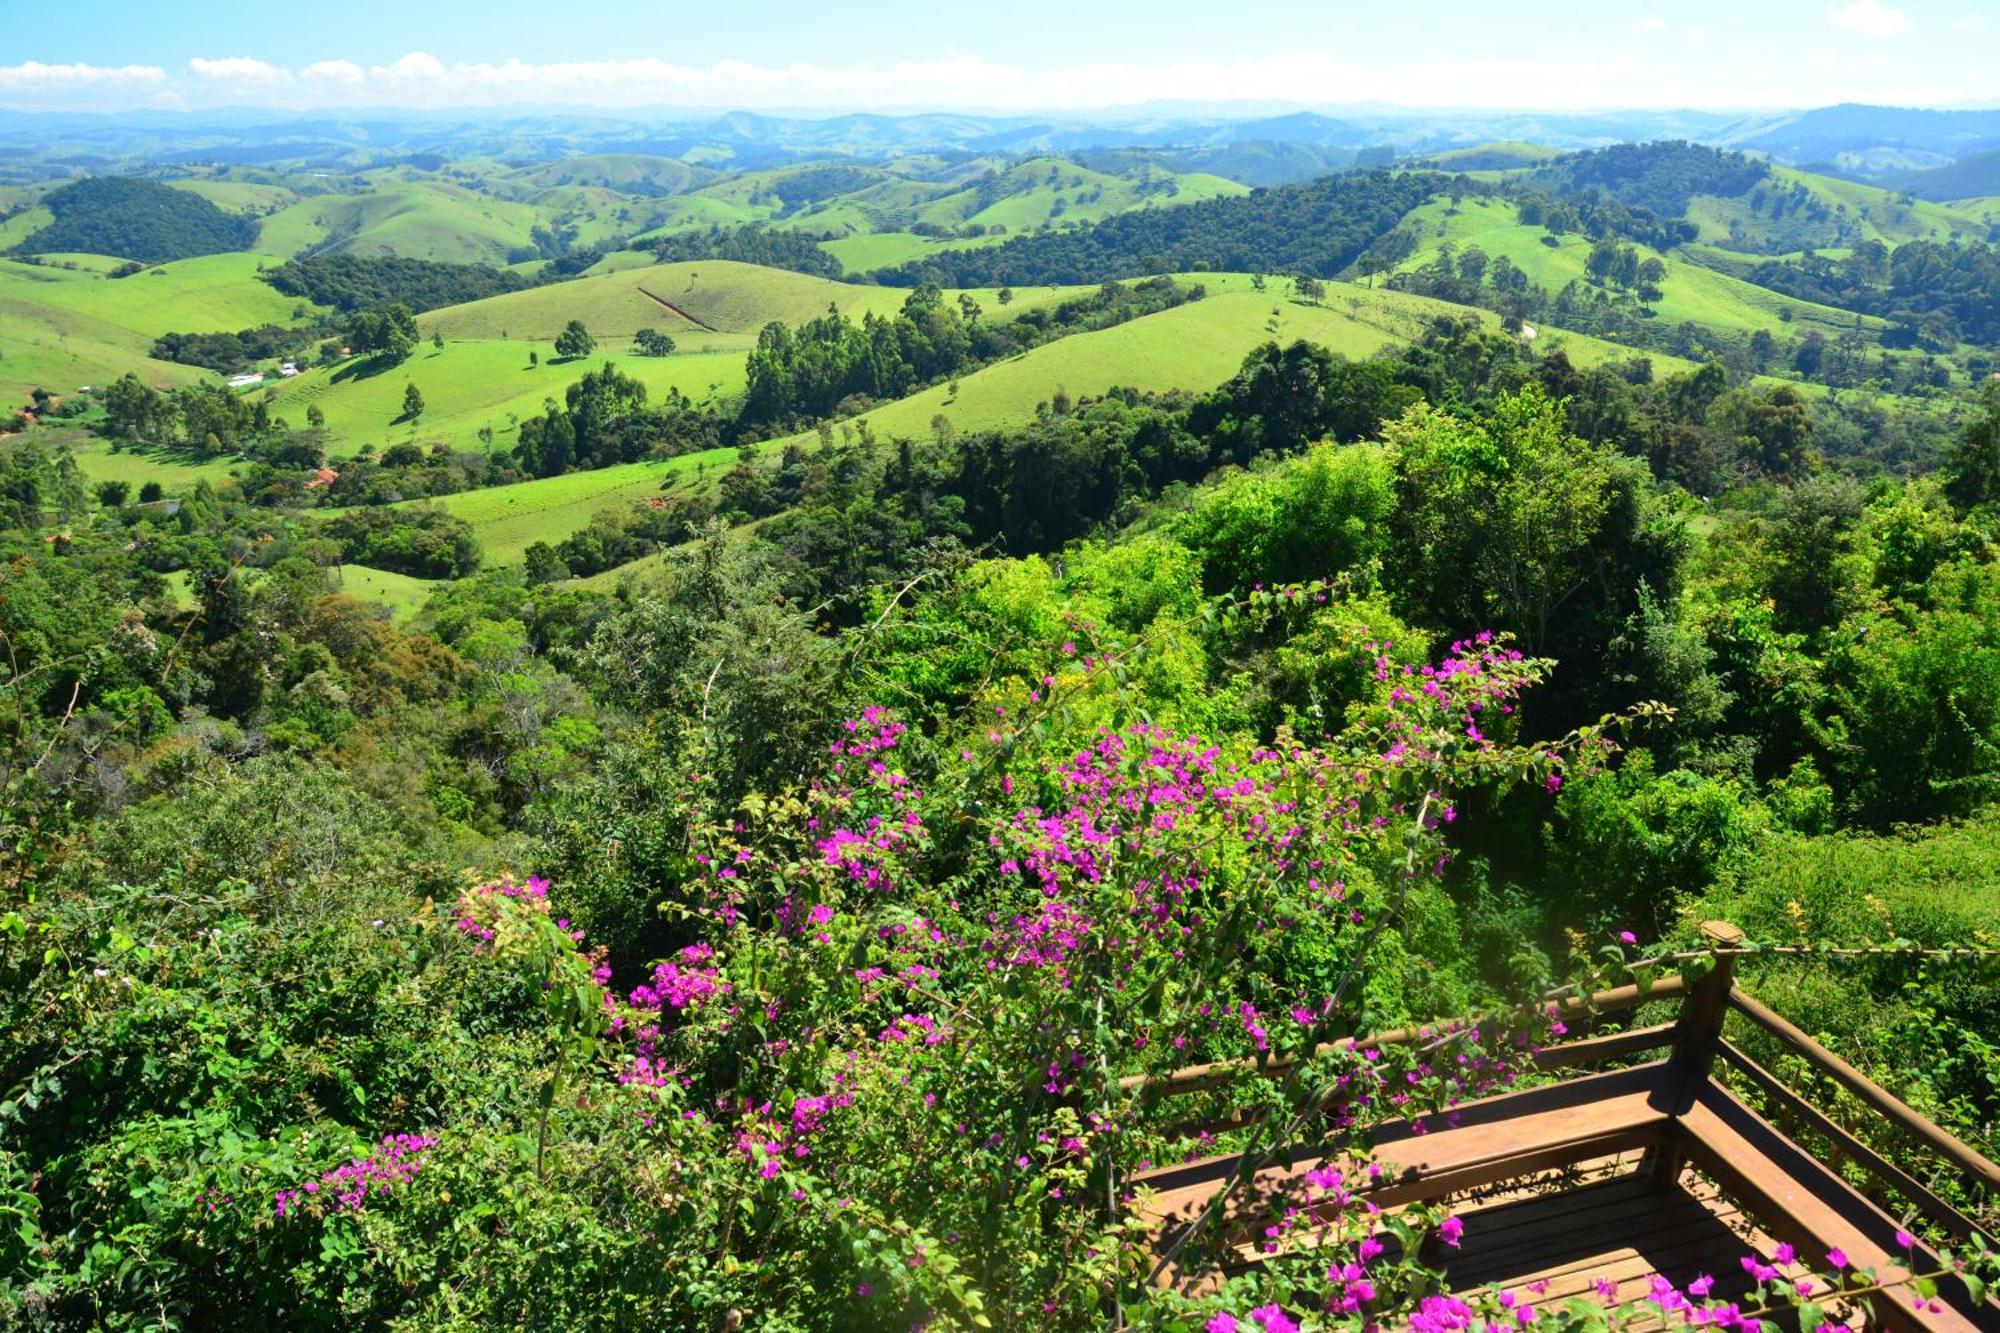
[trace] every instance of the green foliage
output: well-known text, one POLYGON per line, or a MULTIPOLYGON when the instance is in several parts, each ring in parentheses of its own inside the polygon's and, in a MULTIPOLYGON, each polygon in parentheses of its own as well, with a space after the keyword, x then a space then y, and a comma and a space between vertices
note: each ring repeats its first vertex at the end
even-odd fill
POLYGON ((1663 218, 1682 217, 1694 195, 1732 197, 1748 193, 1770 174, 1770 165, 1762 159, 1677 140, 1638 144, 1619 144, 1592 151, 1565 155, 1531 173, 1535 184, 1570 193, 1599 188, 1622 202, 1644 208, 1663 218))
POLYGON ((409 306, 398 303, 377 311, 358 311, 349 318, 346 335, 348 346, 354 353, 372 356, 389 365, 399 364, 414 351, 419 333, 409 306))
POLYGON ((675 339, 660 330, 649 326, 642 328, 635 333, 633 341, 644 355, 658 357, 670 355, 676 348, 675 339))
POLYGON ((1217 487, 1178 523, 1180 537, 1202 554, 1205 585, 1212 589, 1242 589, 1257 583, 1282 583, 1349 570, 1365 570, 1388 553, 1391 517, 1396 510, 1395 456, 1382 446, 1320 446, 1295 461, 1217 487))
POLYGON ((811 238, 799 232, 749 226, 727 229, 716 225, 707 230, 669 233, 653 245, 657 262, 663 263, 702 260, 723 260, 761 265, 833 279, 843 277, 843 265, 811 238))
POLYGON ((1845 623, 1827 658, 1829 723, 1827 771, 1855 818, 1878 825, 1967 812, 1987 803, 2000 776, 2000 573, 1989 563, 1940 567, 1928 582, 1931 610, 1889 609, 1860 613, 1845 623))
POLYGON ((1766 822, 1739 783, 1678 770, 1656 775, 1649 753, 1637 750, 1619 767, 1567 782, 1558 797, 1555 820, 1548 830, 1552 877, 1578 929, 1637 929, 1651 937, 1672 926, 1682 910, 1684 895, 1701 893, 1724 872, 1751 858, 1766 822))
POLYGON ((403 306, 417 313, 532 287, 532 281, 517 273, 484 265, 448 263, 394 255, 364 256, 348 252, 295 258, 260 275, 280 292, 349 313, 403 306))
POLYGON ((479 565, 480 550, 468 524, 444 510, 420 505, 392 508, 354 508, 326 520, 324 533, 338 544, 342 560, 426 578, 458 578, 473 571, 479 565))
POLYGON ((1246 196, 1118 215, 1080 228, 1010 238, 998 245, 944 251, 874 275, 888 285, 914 287, 927 283, 960 287, 1099 282, 1166 272, 1212 271, 1297 273, 1332 278, 1444 184, 1445 178, 1418 172, 1332 175, 1304 184, 1283 186, 1246 196))
POLYGON ((555 350, 559 356, 567 358, 581 358, 589 355, 596 345, 595 340, 580 320, 571 319, 555 339, 555 350))
POLYGON ((53 190, 41 200, 55 219, 16 246, 17 253, 74 252, 115 256, 148 264, 251 248, 257 240, 256 220, 226 213, 201 196, 144 178, 103 176, 76 181, 53 190))

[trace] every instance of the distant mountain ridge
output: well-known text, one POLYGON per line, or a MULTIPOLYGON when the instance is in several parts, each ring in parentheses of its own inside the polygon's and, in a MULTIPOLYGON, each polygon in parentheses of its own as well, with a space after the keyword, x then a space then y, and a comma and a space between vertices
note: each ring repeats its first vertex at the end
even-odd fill
POLYGON ((513 108, 424 112, 385 110, 313 116, 243 108, 188 113, 50 114, 0 111, 0 184, 82 172, 111 173, 203 165, 266 166, 302 170, 355 170, 428 153, 452 159, 487 158, 518 166, 582 157, 644 156, 679 160, 690 167, 757 171, 830 156, 882 160, 915 154, 955 156, 1151 152, 1173 170, 1217 173, 1253 185, 1280 184, 1337 170, 1509 141, 1565 151, 1662 140, 1685 140, 1883 182, 2000 148, 2000 109, 1949 111, 1847 104, 1790 112, 1737 113, 1694 110, 1551 112, 1173 105, 1043 113, 861 112, 821 116, 724 111, 513 108))

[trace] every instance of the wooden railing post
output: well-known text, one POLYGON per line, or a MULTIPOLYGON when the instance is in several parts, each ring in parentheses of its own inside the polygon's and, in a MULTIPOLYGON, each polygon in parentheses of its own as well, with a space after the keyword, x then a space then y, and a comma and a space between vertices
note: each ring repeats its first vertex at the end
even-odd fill
MULTIPOLYGON (((1706 946, 1718 950, 1707 973, 1688 988, 1676 1026, 1672 1061, 1685 1071, 1687 1085, 1709 1078, 1721 1046, 1723 1029, 1734 981, 1735 949, 1744 939, 1743 931, 1728 922, 1713 920, 1704 922, 1699 931, 1706 946)), ((1679 1141, 1672 1134, 1654 1150, 1645 1168, 1655 1189, 1664 1190, 1676 1185, 1685 1159, 1679 1141)))
POLYGON ((1716 951, 1710 970, 1691 986, 1683 1003, 1676 1031, 1674 1058, 1696 1077, 1707 1078, 1717 1057, 1734 982, 1735 955, 1732 951, 1742 944, 1743 931, 1728 922, 1710 920, 1699 927, 1704 944, 1716 951))

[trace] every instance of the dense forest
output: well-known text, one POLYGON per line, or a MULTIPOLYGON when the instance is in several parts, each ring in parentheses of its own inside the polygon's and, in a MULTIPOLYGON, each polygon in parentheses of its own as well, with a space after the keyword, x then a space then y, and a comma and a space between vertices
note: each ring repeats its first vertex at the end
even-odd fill
POLYGON ((1371 243, 1393 230, 1403 215, 1445 186, 1445 179, 1421 173, 1375 172, 1324 177, 1312 182, 1257 191, 1249 196, 1123 214, 1085 227, 1012 237, 996 245, 948 251, 875 274, 885 285, 995 287, 1012 284, 1089 283, 1161 273, 1212 270, 1294 273, 1331 277, 1355 261, 1371 243))
POLYGON ((249 248, 256 242, 256 221, 223 211, 202 196, 143 178, 96 176, 70 183, 48 193, 40 202, 55 216, 51 223, 35 233, 32 244, 35 252, 76 252, 117 256, 146 265, 249 248))
POLYGON ((841 277, 844 267, 812 238, 801 233, 746 226, 727 229, 718 226, 702 231, 679 232, 660 238, 652 248, 657 262, 715 259, 758 264, 828 277, 841 277))
POLYGON ((1557 194, 1600 191, 1626 204, 1666 218, 1682 217, 1694 195, 1712 195, 1730 199, 1750 192, 1770 175, 1769 163, 1740 153, 1678 141, 1641 144, 1614 144, 1596 151, 1565 155, 1531 173, 1530 180, 1538 187, 1557 194))
POLYGON ((488 266, 450 263, 403 257, 336 254, 295 258, 266 272, 263 278, 279 291, 346 312, 379 309, 399 303, 419 312, 527 288, 534 282, 517 273, 488 266))

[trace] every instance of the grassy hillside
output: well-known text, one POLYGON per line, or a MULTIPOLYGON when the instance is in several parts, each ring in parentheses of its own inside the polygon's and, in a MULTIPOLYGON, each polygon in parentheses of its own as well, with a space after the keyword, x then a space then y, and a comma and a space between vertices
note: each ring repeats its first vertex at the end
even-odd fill
POLYGON ((1895 246, 1911 240, 1985 239, 1991 227, 1976 211, 1904 196, 1877 187, 1774 165, 1768 183, 1742 196, 1730 198, 1699 194, 1690 201, 1686 216, 1700 227, 1703 242, 1725 244, 1738 237, 1734 248, 1783 249, 1855 245, 1872 240, 1895 246))
POLYGON ((444 581, 423 579, 399 573, 350 564, 335 567, 331 572, 335 589, 351 596, 387 607, 393 620, 405 621, 421 609, 433 592, 444 585, 444 581))
MULTIPOLYGON (((1309 340, 1356 359, 1416 338, 1439 316, 1475 317, 1497 329, 1497 316, 1414 295, 1331 282, 1323 305, 1313 306, 1294 300, 1272 283, 1264 293, 1252 290, 1250 275, 1183 275, 1210 287, 1207 298, 1102 331, 1070 336, 962 377, 956 388, 938 385, 864 415, 877 436, 929 436, 939 414, 962 432, 1029 421, 1059 385, 1072 396, 1097 395, 1114 386, 1154 392, 1209 389, 1233 376, 1250 350, 1267 341, 1309 340)), ((1538 347, 1560 347, 1578 365, 1591 365, 1631 354, 1614 343, 1548 329, 1538 347)), ((1653 358, 1661 372, 1689 367, 1673 358, 1653 358)))
POLYGON ((663 220, 659 225, 637 233, 635 238, 641 240, 673 232, 699 229, 714 226, 737 226, 760 220, 764 212, 733 201, 696 194, 648 202, 651 210, 660 214, 663 220))
POLYGON ((45 228, 53 221, 54 214, 44 206, 27 208, 0 222, 0 250, 9 250, 45 228))
POLYGON ((596 513, 609 506, 635 504, 698 482, 707 474, 719 474, 734 464, 736 450, 723 448, 664 461, 636 463, 461 493, 426 502, 440 505, 467 522, 481 544, 488 564, 518 564, 528 546, 539 540, 555 542, 583 528, 596 513))
MULTIPOLYGON (((773 320, 796 324, 824 314, 830 305, 857 319, 867 312, 890 313, 901 308, 909 292, 899 289, 851 284, 755 265, 713 259, 630 268, 433 311, 419 318, 423 333, 440 332, 447 338, 499 338, 549 340, 571 319, 581 319, 596 335, 628 335, 641 327, 662 327, 676 338, 700 336, 703 324, 715 332, 752 335, 773 320)), ((1082 289, 1049 287, 1017 290, 1015 304, 1001 308, 994 291, 974 291, 973 296, 998 318, 1082 289)))
POLYGON ((267 211, 284 207, 298 200, 298 192, 284 185, 219 178, 192 178, 165 182, 174 188, 188 191, 207 199, 218 207, 232 212, 267 211))
POLYGON ((1170 172, 1146 170, 1129 177, 1091 170, 1060 158, 1035 158, 1016 165, 991 180, 982 180, 922 207, 919 220, 940 225, 1004 226, 1011 232, 1035 229, 1058 222, 1093 221, 1142 207, 1187 202, 1249 193, 1247 187, 1212 175, 1177 176, 1170 172))
POLYGON ((218 482, 243 464, 233 456, 196 462, 181 454, 136 448, 113 449, 112 443, 77 430, 64 433, 63 442, 69 449, 88 482, 121 481, 131 486, 134 496, 148 482, 159 482, 168 496, 182 495, 200 481, 218 482))
MULTIPOLYGON (((1560 236, 1554 246, 1544 245, 1545 229, 1519 223, 1515 206, 1506 200, 1467 198, 1454 211, 1448 200, 1435 200, 1412 211, 1407 223, 1419 236, 1419 248, 1400 268, 1417 268, 1429 262, 1443 243, 1462 249, 1475 244, 1492 257, 1506 256, 1527 273, 1530 280, 1555 292, 1573 280, 1584 280, 1592 242, 1578 235, 1560 236)), ((1743 331, 1775 327, 1787 317, 1795 328, 1851 329, 1859 317, 1844 311, 1790 298, 1680 258, 1637 246, 1642 258, 1659 257, 1667 268, 1662 300, 1654 306, 1659 321, 1670 324, 1686 321, 1724 330, 1743 331)), ((1881 320, 1863 319, 1864 327, 1883 327, 1881 320)))
POLYGON ((506 173, 501 179, 532 191, 564 186, 596 187, 643 195, 655 192, 678 193, 700 184, 708 173, 677 159, 645 154, 606 154, 585 155, 532 164, 506 173))
POLYGON ((1546 163, 1561 155, 1559 151, 1543 145, 1517 140, 1499 140, 1431 154, 1419 159, 1422 165, 1442 170, 1464 172, 1481 172, 1504 171, 1546 163))
POLYGON ((530 231, 544 217, 528 204, 490 198, 463 188, 432 181, 388 181, 369 193, 310 197, 265 218, 260 226, 259 249, 286 257, 305 252, 349 252, 366 255, 388 254, 450 262, 503 263, 509 251, 530 245, 530 231))
POLYGON ((522 343, 497 340, 453 340, 440 352, 426 343, 402 365, 371 374, 363 362, 314 369, 273 390, 273 411, 302 426, 307 407, 317 404, 325 416, 329 453, 336 458, 352 454, 364 443, 446 443, 460 449, 482 448, 477 431, 490 425, 500 445, 510 445, 519 418, 540 413, 545 398, 561 402, 566 387, 609 358, 660 397, 673 387, 697 401, 710 401, 742 392, 748 339, 696 337, 670 358, 631 356, 628 339, 606 339, 592 358, 528 366, 522 343), (414 383, 421 389, 427 410, 416 424, 399 420, 406 385, 414 383))
POLYGON ((130 371, 157 387, 194 381, 206 373, 193 368, 152 361, 144 352, 150 341, 121 326, 65 307, 33 301, 0 290, 0 402, 10 407, 23 399, 29 390, 39 385, 64 394, 84 385, 102 385, 130 371))
POLYGON ((0 295, 75 312, 130 331, 140 339, 132 345, 142 353, 151 340, 166 333, 232 331, 267 323, 290 324, 311 307, 297 298, 286 296, 257 277, 258 268, 277 265, 275 256, 237 253, 207 256, 160 265, 129 277, 114 279, 101 273, 67 270, 0 259, 0 295))

